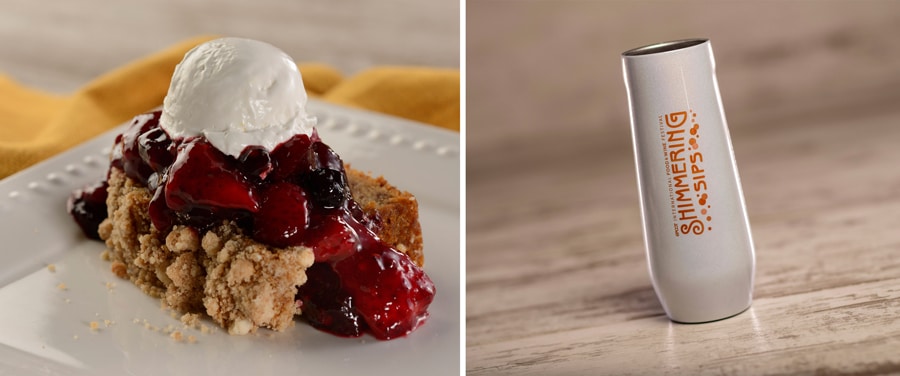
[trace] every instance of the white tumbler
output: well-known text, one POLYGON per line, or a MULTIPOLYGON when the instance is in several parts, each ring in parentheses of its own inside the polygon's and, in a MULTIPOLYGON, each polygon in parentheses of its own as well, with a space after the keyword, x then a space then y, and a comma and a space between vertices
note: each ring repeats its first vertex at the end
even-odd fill
POLYGON ((731 317, 747 309, 751 303, 755 264, 754 248, 743 195, 715 73, 715 63, 709 39, 690 39, 655 44, 627 51, 622 54, 624 76, 629 102, 632 135, 647 257, 654 288, 669 318, 681 323, 701 323, 731 317))

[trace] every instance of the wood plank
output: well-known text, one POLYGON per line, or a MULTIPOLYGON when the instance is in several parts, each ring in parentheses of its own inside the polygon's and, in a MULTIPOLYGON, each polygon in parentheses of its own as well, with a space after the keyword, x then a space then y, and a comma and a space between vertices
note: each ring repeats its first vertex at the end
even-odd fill
POLYGON ((883 374, 900 372, 897 351, 900 347, 900 296, 899 279, 886 280, 794 295, 786 298, 762 298, 756 300, 750 310, 730 319, 699 325, 675 324, 659 316, 552 333, 515 341, 508 341, 469 347, 467 353, 469 374, 637 374, 791 374, 804 373, 827 374, 847 373, 858 374, 883 374))

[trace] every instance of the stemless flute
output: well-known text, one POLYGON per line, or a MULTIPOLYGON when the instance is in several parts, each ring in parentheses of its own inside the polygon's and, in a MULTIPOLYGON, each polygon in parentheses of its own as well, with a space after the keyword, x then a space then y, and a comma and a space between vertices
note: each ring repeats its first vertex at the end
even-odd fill
POLYGON ((660 43, 627 51, 622 54, 623 68, 628 97, 646 251, 654 288, 669 318, 675 322, 698 323, 727 318, 746 310, 751 302, 755 262, 754 249, 746 209, 715 73, 715 65, 710 42, 704 38, 660 43))

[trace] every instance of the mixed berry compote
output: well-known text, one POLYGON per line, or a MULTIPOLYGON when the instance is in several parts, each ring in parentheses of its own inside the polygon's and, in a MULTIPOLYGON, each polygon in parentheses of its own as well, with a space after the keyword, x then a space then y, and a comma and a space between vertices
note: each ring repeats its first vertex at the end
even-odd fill
MULTIPOLYGON (((261 147, 246 147, 237 159, 221 152, 201 136, 174 140, 159 125, 160 111, 138 115, 126 131, 116 138, 110 168, 120 169, 131 179, 147 187, 152 194, 148 212, 153 226, 165 235, 175 224, 195 227, 201 233, 226 220, 230 220, 258 242, 277 248, 305 246, 313 250, 316 263, 306 271, 308 279, 298 290, 296 299, 306 321, 315 327, 337 335, 355 337, 369 332, 380 340, 403 336, 420 326, 428 316, 427 309, 434 297, 435 288, 429 277, 409 257, 386 244, 376 234, 381 223, 377 215, 364 212, 352 197, 341 158, 314 133, 296 135, 269 151, 261 147)), ((67 204, 70 212, 87 236, 98 239, 97 227, 107 216, 107 183, 104 181, 75 192, 67 204)))

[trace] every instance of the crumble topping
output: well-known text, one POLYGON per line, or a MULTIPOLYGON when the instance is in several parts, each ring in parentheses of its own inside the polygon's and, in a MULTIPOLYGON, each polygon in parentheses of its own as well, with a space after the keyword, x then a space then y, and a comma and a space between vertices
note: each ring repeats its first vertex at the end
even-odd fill
POLYGON ((199 320, 198 313, 205 313, 233 334, 253 333, 259 326, 281 331, 293 325, 293 315, 301 313, 295 303, 296 287, 307 281, 305 271, 314 261, 313 251, 306 247, 273 248, 258 243, 243 234, 241 229, 227 220, 201 235, 188 226, 175 226, 165 235, 151 225, 147 209, 151 196, 150 191, 128 178, 119 169, 111 169, 109 179, 108 218, 100 225, 98 233, 108 246, 112 272, 120 277, 129 279, 144 292, 162 300, 163 305, 193 316, 187 316, 189 321, 199 320))
POLYGON ((200 315, 193 313, 187 313, 181 316, 180 321, 187 327, 195 329, 199 328, 200 324, 200 315))

